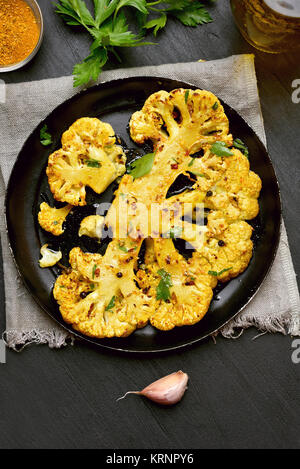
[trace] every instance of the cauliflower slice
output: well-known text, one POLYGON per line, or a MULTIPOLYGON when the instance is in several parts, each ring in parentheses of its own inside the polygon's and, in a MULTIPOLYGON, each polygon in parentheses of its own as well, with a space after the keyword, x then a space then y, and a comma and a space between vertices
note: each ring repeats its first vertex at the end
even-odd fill
MULTIPOLYGON (((54 289, 54 297, 59 303, 61 313, 65 321, 71 324, 77 330, 89 336, 98 337, 126 337, 137 328, 144 327, 148 321, 150 312, 155 308, 154 304, 155 300, 147 296, 136 286, 134 270, 134 259, 129 252, 120 251, 119 242, 114 240, 109 245, 105 255, 83 253, 79 248, 74 248, 70 253, 70 262, 73 272, 61 274, 56 281, 54 289)), ((137 251, 141 244, 136 244, 137 251)))
MULTIPOLYGON (((222 170, 217 172, 212 179, 198 181, 199 188, 208 190, 205 200, 205 206, 210 209, 222 211, 227 221, 232 222, 239 220, 249 220, 255 218, 259 212, 258 198, 261 190, 261 181, 258 175, 251 171, 249 161, 247 157, 237 149, 231 148, 233 155, 229 157, 223 158, 222 166, 222 170)), ((207 167, 212 172, 213 162, 217 157, 208 151, 198 164, 198 168, 207 174, 207 167)))
POLYGON ((130 133, 133 140, 140 144, 148 140, 152 140, 156 146, 160 143, 169 142, 178 137, 179 143, 191 152, 196 152, 202 148, 206 144, 211 144, 218 140, 232 144, 232 136, 228 135, 229 129, 229 123, 224 111, 223 107, 218 99, 213 93, 203 90, 194 90, 176 89, 169 93, 165 91, 160 91, 153 94, 147 99, 141 111, 138 111, 133 114, 130 121, 130 133))
POLYGON ((161 330, 168 330, 172 329, 176 326, 191 325, 199 322, 206 313, 211 301, 213 293, 212 289, 216 286, 217 280, 208 274, 210 265, 206 259, 202 257, 197 264, 185 260, 176 250, 171 239, 158 238, 154 240, 154 251, 156 259, 151 265, 147 265, 146 270, 138 272, 138 279, 141 286, 150 295, 157 295, 158 289, 162 271, 169 276, 171 285, 169 288, 169 299, 165 300, 160 300, 150 317, 150 321, 152 325, 161 330))
POLYGON ((80 228, 78 234, 79 238, 80 237, 84 235, 92 238, 96 238, 101 239, 102 235, 102 229, 104 225, 104 217, 99 215, 91 215, 87 217, 86 217, 81 221, 80 228))
POLYGON ((41 227, 45 230, 51 233, 56 236, 61 235, 64 231, 63 226, 64 220, 65 222, 67 216, 72 209, 72 205, 68 205, 59 209, 50 207, 45 201, 40 206, 40 210, 38 214, 38 220, 41 227))
POLYGON ((55 251, 48 249, 48 244, 46 244, 41 247, 40 252, 42 256, 43 257, 39 260, 39 264, 41 268, 44 268, 53 266, 62 258, 62 254, 61 251, 55 251))
POLYGON ((88 186, 100 195, 118 176, 124 174, 126 158, 122 148, 116 144, 116 138, 113 130, 110 124, 102 122, 96 118, 81 118, 74 123, 62 136, 62 148, 56 151, 50 155, 46 172, 48 177, 49 185, 55 199, 64 202, 77 206, 86 204, 86 186, 88 186))

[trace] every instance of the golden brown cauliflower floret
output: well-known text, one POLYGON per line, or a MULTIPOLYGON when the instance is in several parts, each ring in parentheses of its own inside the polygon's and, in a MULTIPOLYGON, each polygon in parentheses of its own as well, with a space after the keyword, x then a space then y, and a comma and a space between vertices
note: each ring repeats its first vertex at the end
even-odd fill
POLYGON ((103 192, 118 176, 124 174, 126 157, 121 147, 115 144, 116 140, 112 127, 107 123, 102 122, 96 118, 81 118, 74 123, 62 136, 62 148, 50 155, 46 172, 47 174, 50 187, 55 199, 64 202, 74 205, 85 205, 86 189, 86 185, 99 194, 103 192))
POLYGON ((161 299, 153 311, 150 317, 151 324, 161 330, 169 330, 177 326, 191 325, 199 322, 206 313, 212 298, 212 289, 216 284, 216 279, 208 274, 210 265, 204 258, 200 258, 197 264, 193 264, 183 258, 176 250, 171 239, 164 239, 160 238, 154 240, 154 251, 156 256, 156 260, 153 264, 147 265, 145 271, 139 271, 137 275, 140 286, 150 296, 157 295, 159 288, 159 284, 162 276, 167 275, 169 280, 169 293, 170 297, 161 299))
POLYGON ((195 160, 189 170, 197 176, 197 185, 199 193, 207 195, 203 200, 205 207, 214 210, 221 211, 228 222, 232 222, 236 220, 249 220, 255 218, 259 211, 258 199, 261 188, 261 181, 258 175, 251 171, 248 158, 239 151, 235 149, 231 149, 233 155, 222 158, 212 153, 209 146, 203 157, 195 160))
POLYGON ((136 287, 133 261, 127 253, 122 252, 122 261, 120 266, 116 266, 116 259, 120 251, 117 243, 112 241, 109 246, 104 257, 98 254, 83 253, 79 248, 74 248, 70 253, 70 262, 72 269, 71 274, 64 274, 57 278, 54 289, 54 296, 60 306, 61 313, 65 321, 72 324, 75 329, 87 335, 97 337, 124 337, 130 334, 137 328, 145 326, 152 308, 151 304, 154 300, 149 298, 136 287))
POLYGON ((104 225, 104 217, 103 217, 99 215, 91 215, 87 217, 86 217, 82 220, 80 224, 80 228, 78 233, 79 237, 80 237, 84 235, 89 237, 94 238, 100 239, 102 235, 102 229, 104 225))
POLYGON ((176 89, 169 93, 165 91, 160 91, 151 95, 146 101, 141 111, 135 112, 131 118, 130 123, 130 129, 131 137, 138 143, 143 143, 147 140, 152 140, 155 144, 167 142, 174 138, 178 137, 179 142, 191 152, 197 152, 204 144, 213 143, 217 140, 221 140, 227 143, 232 143, 232 136, 228 135, 229 129, 229 124, 222 105, 213 93, 203 90, 194 90, 176 89))
POLYGON ((41 227, 45 230, 51 233, 56 236, 60 235, 64 232, 63 225, 64 221, 65 223, 66 218, 72 209, 72 205, 68 205, 59 209, 50 207, 45 201, 40 206, 40 210, 38 214, 38 220, 41 227))
POLYGON ((61 251, 54 251, 50 249, 48 249, 48 244, 46 244, 41 247, 40 252, 42 256, 43 257, 39 260, 39 264, 41 268, 44 268, 53 266, 62 258, 62 254, 61 251))
POLYGON ((206 207, 216 210, 221 210, 228 221, 243 220, 249 220, 255 218, 259 211, 258 199, 261 188, 261 181, 258 175, 250 171, 250 167, 248 158, 242 154, 239 150, 231 149, 233 156, 224 158, 224 170, 220 174, 220 178, 211 185, 209 196, 205 200, 206 207))
MULTIPOLYGON (((253 244, 251 240, 253 228, 244 221, 238 221, 233 223, 219 231, 217 236, 210 236, 210 231, 205 237, 205 241, 202 248, 197 252, 207 259, 210 265, 210 271, 219 280, 223 282, 227 281, 237 276, 246 269, 252 256, 253 244)), ((208 217, 208 228, 210 228, 210 220, 208 217)))

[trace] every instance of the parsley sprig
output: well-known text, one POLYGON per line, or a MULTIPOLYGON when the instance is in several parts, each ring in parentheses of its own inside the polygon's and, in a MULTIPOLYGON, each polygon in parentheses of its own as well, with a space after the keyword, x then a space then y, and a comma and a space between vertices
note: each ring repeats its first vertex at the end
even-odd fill
POLYGON ((74 87, 86 84, 91 80, 96 81, 106 63, 109 59, 109 54, 113 54, 121 62, 118 52, 118 47, 133 47, 154 44, 150 42, 143 42, 143 36, 151 29, 155 37, 159 30, 163 29, 166 25, 169 17, 174 17, 184 25, 193 27, 213 21, 204 4, 193 0, 156 0, 152 1, 142 0, 93 0, 94 10, 92 14, 84 0, 59 0, 55 7, 57 12, 69 26, 83 26, 93 39, 89 55, 80 63, 75 66, 73 71, 74 77, 74 87), (124 12, 125 7, 135 10, 136 25, 140 31, 136 34, 129 30, 130 26, 124 12))

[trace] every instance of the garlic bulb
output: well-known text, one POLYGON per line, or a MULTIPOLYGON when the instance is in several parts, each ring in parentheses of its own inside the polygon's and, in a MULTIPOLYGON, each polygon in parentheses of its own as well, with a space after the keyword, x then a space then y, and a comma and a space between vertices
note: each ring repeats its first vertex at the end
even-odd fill
POLYGON ((129 394, 136 394, 141 395, 159 404, 164 405, 171 405, 175 404, 181 400, 187 388, 187 383, 189 378, 188 375, 180 370, 180 371, 173 373, 162 378, 156 381, 149 385, 141 391, 130 391, 120 398, 118 400, 125 398, 129 394))

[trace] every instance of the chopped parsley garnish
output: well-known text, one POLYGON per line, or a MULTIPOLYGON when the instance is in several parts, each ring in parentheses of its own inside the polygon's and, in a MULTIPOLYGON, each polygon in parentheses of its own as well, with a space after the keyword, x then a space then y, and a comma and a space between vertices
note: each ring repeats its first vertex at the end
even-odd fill
POLYGON ((96 168, 100 168, 101 167, 101 163, 97 160, 93 159, 87 159, 89 160, 85 160, 87 161, 85 162, 88 167, 96 168))
POLYGON ((171 275, 163 269, 161 269, 157 272, 161 279, 156 289, 156 299, 158 300, 162 300, 167 301, 170 297, 171 296, 170 292, 170 288, 172 285, 171 275))
POLYGON ((119 244, 119 246, 118 246, 120 250, 126 253, 128 253, 128 248, 124 245, 119 244))
POLYGON ((218 156, 223 157, 233 156, 233 154, 229 148, 227 147, 225 142, 219 141, 211 145, 211 149, 210 147, 211 152, 218 156))
POLYGON ((208 177, 204 174, 196 172, 193 171, 192 174, 198 177, 201 177, 206 178, 208 177))
POLYGON ((105 311, 108 311, 114 308, 115 304, 115 298, 117 297, 113 296, 108 304, 105 309, 105 311))
POLYGON ((185 93, 184 100, 185 98, 185 103, 187 103, 189 96, 189 90, 186 90, 185 93))
POLYGON ((53 225, 58 225, 58 221, 53 221, 53 225))
POLYGON ((213 110, 217 110, 219 105, 217 101, 216 101, 212 107, 213 110))
POLYGON ((93 266, 92 273, 92 277, 94 280, 95 274, 95 273, 97 269, 98 266, 96 264, 93 266))
POLYGON ((179 226, 175 226, 165 233, 164 236, 165 237, 173 239, 178 238, 182 235, 182 228, 179 226))
POLYGON ((44 146, 49 146, 51 143, 52 145, 52 137, 50 133, 48 131, 48 127, 49 126, 45 125, 41 128, 40 133, 40 143, 44 146))
POLYGON ((227 271, 231 270, 232 268, 231 266, 230 268, 226 268, 220 271, 221 272, 212 271, 208 271, 208 274, 214 276, 219 276, 226 272, 227 271))
POLYGON ((188 165, 188 167, 190 167, 194 164, 195 158, 192 158, 192 159, 188 165))
POLYGON ((249 156, 249 152, 248 148, 243 142, 241 139, 238 138, 234 140, 233 145, 236 148, 241 150, 244 155, 248 158, 249 156))
POLYGON ((129 169, 128 168, 128 173, 135 179, 139 178, 147 174, 151 171, 154 161, 155 153, 149 153, 136 160, 131 163, 129 169))

